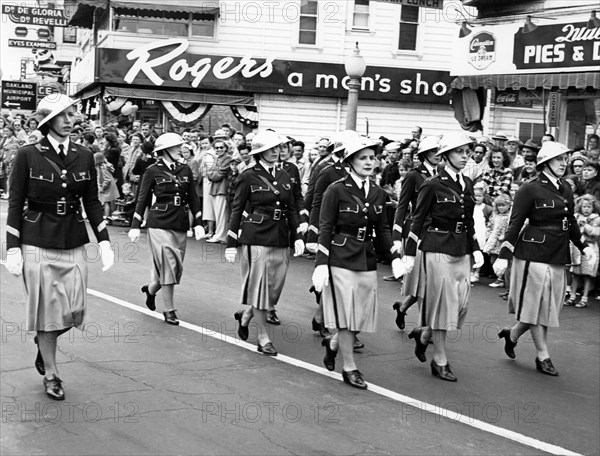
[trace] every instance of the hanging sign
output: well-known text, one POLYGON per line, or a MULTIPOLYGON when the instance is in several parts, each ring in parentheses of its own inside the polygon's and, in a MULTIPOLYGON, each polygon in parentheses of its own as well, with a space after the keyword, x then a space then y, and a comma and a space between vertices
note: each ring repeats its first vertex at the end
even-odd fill
POLYGON ((67 27, 68 18, 65 15, 64 10, 60 9, 19 6, 12 4, 2 4, 2 13, 9 16, 11 21, 18 24, 48 26, 67 27))

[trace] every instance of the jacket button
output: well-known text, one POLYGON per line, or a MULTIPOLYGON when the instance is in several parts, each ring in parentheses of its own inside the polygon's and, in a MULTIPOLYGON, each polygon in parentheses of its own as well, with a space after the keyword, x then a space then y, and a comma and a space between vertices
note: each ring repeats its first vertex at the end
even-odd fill
POLYGON ((438 231, 438 228, 435 228, 435 231, 438 231))
POLYGON ((275 185, 276 187, 277 183, 276 180, 275 182, 274 180, 273 185, 275 185))
POLYGON ((278 206, 281 204, 278 200, 275 204, 278 206))
POLYGON ((369 207, 369 203, 365 203, 365 206, 368 207, 369 207))
POLYGON ((64 169, 60 172, 63 174, 67 174, 67 170, 64 169))
POLYGON ((65 201, 67 199, 65 197, 61 197, 61 201, 65 201))
POLYGON ((462 213, 461 218, 463 218, 464 220, 465 216, 464 213, 463 215, 462 213))
POLYGON ((67 184, 66 183, 62 183, 62 187, 65 188, 67 187, 67 184))

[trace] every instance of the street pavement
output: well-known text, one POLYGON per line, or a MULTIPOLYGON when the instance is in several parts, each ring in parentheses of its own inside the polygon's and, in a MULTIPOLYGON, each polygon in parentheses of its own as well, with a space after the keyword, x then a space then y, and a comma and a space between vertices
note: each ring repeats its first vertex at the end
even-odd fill
MULTIPOLYGON (((530 338, 519 341, 516 360, 507 359, 496 334, 499 328, 514 322, 496 289, 488 288, 489 278, 473 287, 467 321, 462 331, 449 333, 448 356, 459 382, 442 382, 431 375, 428 363, 423 365, 413 356, 414 344, 407 337, 416 320, 416 309, 410 309, 405 332, 397 330, 391 305, 398 295, 399 283, 379 281, 378 333, 359 335, 366 346, 356 358, 370 388, 367 392, 352 388, 340 381, 341 358, 334 375, 322 368, 323 347, 309 326, 316 303, 308 291, 313 264, 305 258, 292 258, 278 313, 283 325, 269 328, 280 356, 272 359, 256 352, 256 330, 251 324, 248 344, 237 339, 233 312, 239 308, 240 267, 224 261, 224 246, 189 240, 182 283, 176 289, 176 305, 182 327, 165 325, 160 312, 147 311, 140 288, 149 278, 150 256, 145 233, 137 246, 128 241, 125 228, 109 227, 117 261, 111 270, 103 274, 95 245, 89 244, 90 265, 89 302, 90 323, 83 332, 74 329, 60 338, 58 360, 67 398, 61 403, 45 397, 42 382, 33 365, 36 351, 32 334, 23 333, 24 307, 21 281, 1 269, 0 338, 0 395, 2 418, 0 425, 0 453, 5 456, 32 454, 57 455, 112 454, 116 455, 345 454, 468 455, 599 453, 600 343, 600 303, 593 299, 589 309, 563 308, 560 328, 549 330, 550 353, 560 377, 547 377, 534 370, 535 351, 530 338)), ((0 203, 1 239, 5 239, 6 201, 0 203)), ((379 279, 390 273, 389 265, 379 267, 379 279)))

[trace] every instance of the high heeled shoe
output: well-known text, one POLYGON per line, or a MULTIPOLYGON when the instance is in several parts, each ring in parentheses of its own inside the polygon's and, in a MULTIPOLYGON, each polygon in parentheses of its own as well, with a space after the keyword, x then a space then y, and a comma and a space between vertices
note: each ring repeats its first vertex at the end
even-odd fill
POLYGON ((321 344, 326 350, 325 355, 323 359, 323 362, 328 371, 335 371, 335 359, 338 351, 331 349, 331 343, 332 337, 327 337, 322 340, 321 344))
POLYGON ((281 322, 277 315, 275 311, 274 310, 272 311, 268 311, 267 313, 266 322, 270 324, 275 325, 277 326, 281 324, 281 322))
POLYGON ((535 361, 537 370, 547 375, 554 376, 558 376, 559 374, 557 370, 554 367, 549 357, 543 360, 538 360, 540 359, 536 357, 535 361))
POLYGON ((507 356, 512 359, 515 359, 516 356, 514 350, 517 344, 516 342, 512 342, 510 335, 511 331, 510 328, 504 328, 498 333, 499 339, 505 338, 505 343, 504 350, 507 356))
POLYGON ((433 376, 438 377, 443 380, 451 382, 456 382, 457 380, 456 376, 452 373, 449 362, 444 366, 438 365, 433 359, 431 362, 431 371, 433 376))
POLYGON ((321 323, 318 323, 315 318, 313 318, 311 323, 313 331, 319 332, 320 337, 331 337, 332 335, 328 329, 321 323))
POLYGON ((147 284, 141 287, 141 291, 146 294, 146 305, 150 310, 154 311, 156 308, 155 302, 156 296, 149 293, 149 285, 147 284))
POLYGON ((415 351, 414 350, 415 355, 420 362, 426 362, 427 360, 426 355, 427 343, 421 343, 421 336, 423 331, 422 327, 421 329, 415 328, 411 332, 408 336, 409 339, 414 339, 416 344, 415 351))
POLYGON ((257 351, 267 356, 277 356, 278 354, 272 343, 273 342, 268 342, 264 345, 261 345, 259 341, 257 344, 257 351))
POLYGON ((400 309, 401 301, 397 301, 393 303, 393 308, 397 313, 395 320, 395 322, 397 326, 400 330, 404 330, 405 328, 405 322, 406 312, 401 310, 400 309))
POLYGON ((53 374, 49 380, 45 376, 43 379, 43 383, 45 391, 48 397, 57 400, 65 400, 65 395, 64 391, 62 387, 62 382, 60 378, 53 374))
POLYGON ((239 324, 238 329, 238 336, 241 340, 245 341, 247 340, 249 336, 249 332, 248 325, 244 326, 242 324, 242 320, 243 310, 240 310, 236 312, 235 311, 234 316, 235 320, 237 320, 239 324))
POLYGON ((178 320, 174 309, 172 310, 163 312, 164 318, 166 323, 173 325, 179 325, 179 320, 178 320))
POLYGON ((37 353, 34 365, 36 369, 40 375, 45 375, 45 365, 39 347, 38 338, 37 334, 35 337, 34 335, 34 343, 36 344, 37 348, 37 353))
POLYGON ((349 371, 349 372, 342 370, 343 381, 348 384, 356 388, 361 389, 367 389, 368 385, 365 383, 361 372, 357 370, 349 371))

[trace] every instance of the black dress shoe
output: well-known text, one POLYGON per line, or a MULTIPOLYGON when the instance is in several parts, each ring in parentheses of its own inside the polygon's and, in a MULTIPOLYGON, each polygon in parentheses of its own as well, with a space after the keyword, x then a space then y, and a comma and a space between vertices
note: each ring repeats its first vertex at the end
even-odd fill
POLYGON ((245 341, 248 339, 249 335, 249 331, 248 326, 243 326, 241 322, 242 322, 243 309, 238 311, 234 313, 234 317, 238 322, 239 323, 238 330, 238 335, 241 340, 245 341))
POLYGON ((364 381, 361 374, 359 370, 354 370, 349 372, 342 370, 342 375, 344 382, 356 388, 361 389, 367 389, 367 385, 364 381))
POLYGON ((320 304, 321 292, 316 291, 316 290, 313 284, 309 290, 310 293, 314 293, 315 297, 316 303, 318 306, 320 304))
POLYGON ((535 361, 537 370, 545 374, 553 376, 558 376, 559 374, 554 367, 550 359, 551 358, 545 358, 547 359, 541 361, 536 357, 535 361))
POLYGON ((438 377, 443 380, 452 382, 456 382, 457 379, 452 372, 450 368, 450 364, 448 363, 443 366, 438 365, 432 359, 431 364, 431 369, 432 375, 438 377))
POLYGON ((275 349, 272 343, 273 342, 267 342, 264 346, 259 343, 257 345, 257 351, 264 354, 264 355, 271 356, 277 356, 278 352, 275 349))
POLYGON ((498 333, 499 339, 505 338, 505 343, 504 350, 507 356, 512 359, 515 359, 515 354, 514 349, 518 343, 512 341, 510 338, 510 332, 511 332, 510 328, 504 328, 498 333))
POLYGON ((323 337, 331 337, 332 335, 328 329, 321 323, 318 323, 314 317, 311 322, 313 331, 319 332, 320 336, 323 337))
POLYGON ((54 373, 52 378, 48 379, 44 376, 43 383, 47 396, 53 399, 58 400, 64 400, 65 396, 64 391, 62 387, 62 382, 54 373))
POLYGON ((355 335, 353 346, 353 350, 360 350, 364 348, 365 347, 364 343, 362 343, 355 335))
POLYGON ((38 341, 38 335, 34 336, 34 341, 36 345, 38 345, 36 358, 34 364, 36 369, 40 375, 45 375, 45 365, 39 348, 38 341))
POLYGON ((280 325, 281 323, 275 312, 276 311, 268 311, 267 315, 266 322, 273 325, 280 325))
POLYGON ((155 301, 156 295, 153 295, 149 293, 149 287, 148 285, 144 285, 143 287, 142 285, 141 291, 146 294, 146 305, 150 310, 154 311, 156 308, 155 301))
POLYGON ((323 362, 328 371, 335 371, 335 359, 338 351, 334 351, 331 347, 331 337, 327 337, 322 340, 322 344, 326 349, 325 355, 323 359, 323 362))
POLYGON ((426 355, 427 343, 421 343, 421 337, 423 329, 414 328, 408 336, 409 339, 414 339, 416 344, 415 351, 415 355, 419 361, 423 362, 427 361, 426 355))
POLYGON ((173 325, 179 325, 179 320, 178 320, 174 309, 169 311, 163 312, 164 318, 166 323, 173 325))
POLYGON ((393 303, 393 308, 397 313, 396 317, 395 322, 397 326, 400 330, 404 330, 405 328, 405 321, 406 313, 405 311, 401 311, 400 309, 401 301, 397 301, 393 303))

